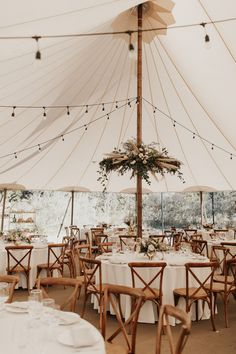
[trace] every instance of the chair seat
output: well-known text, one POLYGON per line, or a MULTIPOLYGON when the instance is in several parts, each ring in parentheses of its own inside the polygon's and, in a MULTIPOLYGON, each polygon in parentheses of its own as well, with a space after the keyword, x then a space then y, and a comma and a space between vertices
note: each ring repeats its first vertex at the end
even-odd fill
MULTIPOLYGON (((215 283, 217 282, 213 283, 212 287, 212 291, 215 292, 224 292, 225 290, 225 284, 223 283, 219 283, 221 282, 217 283, 215 283)), ((228 283, 227 287, 227 291, 235 291, 236 289, 236 287, 234 286, 230 286, 228 283)), ((207 285, 206 287, 208 287, 207 285)))
POLYGON ((53 269, 57 269, 61 268, 61 265, 60 264, 56 264, 50 263, 51 264, 45 263, 41 264, 39 264, 38 263, 37 268, 48 269, 46 268, 53 269))
MULTIPOLYGON (((189 288, 189 297, 191 298, 202 299, 206 297, 207 297, 207 293, 202 289, 201 289, 196 292, 196 290, 197 288, 192 287, 194 288, 189 288)), ((180 288, 178 289, 174 289, 174 294, 180 296, 186 297, 187 296, 187 292, 186 288, 180 288)))
MULTIPOLYGON (((143 291, 145 295, 145 300, 150 300, 158 298, 160 298, 160 293, 159 289, 153 288, 152 287, 152 291, 149 289, 147 289, 143 291)), ((140 288, 138 289, 142 290, 144 289, 140 288)))
MULTIPOLYGON (((91 285, 88 286, 87 289, 89 292, 94 292, 98 293, 99 292, 99 288, 100 284, 94 284, 94 287, 91 285)), ((109 284, 104 283, 103 282, 101 291, 104 292, 104 287, 109 284)))
MULTIPOLYGON (((225 276, 223 275, 215 275, 213 278, 213 282, 217 282, 224 283, 225 281, 225 276)), ((227 283, 232 283, 234 279, 233 276, 228 275, 227 278, 227 283)))
POLYGON ((127 354, 129 353, 128 349, 118 344, 114 343, 105 342, 105 344, 106 354, 127 354))
POLYGON ((31 267, 29 267, 29 268, 25 266, 25 271, 21 266, 18 266, 14 267, 6 268, 6 271, 10 273, 10 272, 14 272, 12 273, 16 272, 18 273, 22 272, 29 271, 31 270, 31 267))

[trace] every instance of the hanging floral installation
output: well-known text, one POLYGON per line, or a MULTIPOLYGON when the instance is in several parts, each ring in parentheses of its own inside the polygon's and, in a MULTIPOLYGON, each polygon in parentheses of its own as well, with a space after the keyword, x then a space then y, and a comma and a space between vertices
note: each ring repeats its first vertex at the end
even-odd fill
POLYGON ((114 171, 118 173, 118 175, 125 175, 123 174, 131 170, 131 178, 139 175, 150 185, 151 183, 150 178, 150 174, 156 178, 157 178, 156 174, 160 174, 162 177, 166 173, 177 175, 183 182, 184 180, 180 170, 182 163, 173 157, 168 156, 168 152, 164 147, 160 152, 156 147, 157 143, 152 143, 147 145, 142 144, 138 146, 135 139, 131 139, 124 143, 123 144, 123 150, 115 148, 111 153, 107 153, 105 158, 99 163, 99 172, 100 176, 97 180, 101 182, 105 192, 109 174, 114 171))

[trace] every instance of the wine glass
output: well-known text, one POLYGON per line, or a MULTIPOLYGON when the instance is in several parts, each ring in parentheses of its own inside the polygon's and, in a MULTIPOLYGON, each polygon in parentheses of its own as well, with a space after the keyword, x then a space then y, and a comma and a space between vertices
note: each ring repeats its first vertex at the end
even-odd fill
POLYGON ((0 284, 0 310, 3 310, 4 306, 4 304, 7 300, 9 296, 9 287, 8 283, 4 282, 3 282, 1 283, 0 284))

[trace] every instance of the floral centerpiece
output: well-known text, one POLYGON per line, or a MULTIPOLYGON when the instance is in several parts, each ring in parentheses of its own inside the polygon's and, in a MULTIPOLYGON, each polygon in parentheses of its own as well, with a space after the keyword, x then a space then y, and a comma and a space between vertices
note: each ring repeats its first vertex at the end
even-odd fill
POLYGON ((5 236, 4 234, 4 241, 9 242, 18 243, 23 242, 31 244, 31 240, 30 236, 26 235, 26 234, 19 230, 9 230, 5 236))
POLYGON ((149 258, 150 259, 152 259, 156 252, 164 252, 168 250, 168 245, 155 239, 150 238, 148 239, 142 239, 140 245, 140 253, 142 253, 146 254, 149 258))
POLYGON ((139 174, 149 185, 150 183, 150 172, 156 179, 156 174, 158 173, 163 176, 166 173, 175 174, 177 173, 178 177, 183 180, 182 174, 180 170, 182 163, 173 157, 168 156, 168 152, 164 147, 160 152, 156 147, 157 144, 153 143, 146 145, 142 143, 142 144, 138 146, 135 139, 131 139, 123 144, 123 150, 115 148, 111 153, 106 154, 106 157, 99 164, 99 171, 100 176, 98 179, 106 191, 106 184, 108 180, 108 176, 112 171, 116 171, 119 175, 123 175, 126 171, 131 171, 131 178, 139 174))

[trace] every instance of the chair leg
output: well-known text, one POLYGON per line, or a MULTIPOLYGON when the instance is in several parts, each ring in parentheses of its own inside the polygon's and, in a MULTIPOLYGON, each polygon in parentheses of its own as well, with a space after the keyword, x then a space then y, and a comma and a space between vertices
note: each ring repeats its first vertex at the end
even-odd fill
POLYGON ((224 308, 224 313, 225 325, 227 329, 229 327, 228 316, 227 305, 229 298, 228 300, 228 296, 223 296, 224 308))
POLYGON ((89 294, 85 292, 84 297, 83 310, 82 308, 81 318, 83 318, 85 313, 87 300, 89 295, 89 294))

